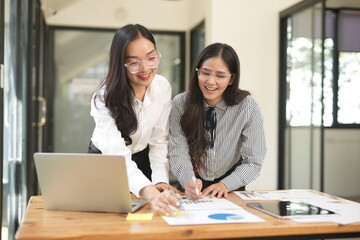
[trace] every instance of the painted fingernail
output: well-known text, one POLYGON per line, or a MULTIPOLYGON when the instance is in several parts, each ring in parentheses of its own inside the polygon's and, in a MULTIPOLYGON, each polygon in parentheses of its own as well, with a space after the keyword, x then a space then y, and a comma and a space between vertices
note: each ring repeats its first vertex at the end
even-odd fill
POLYGON ((176 205, 179 206, 180 206, 180 202, 177 202, 176 205))

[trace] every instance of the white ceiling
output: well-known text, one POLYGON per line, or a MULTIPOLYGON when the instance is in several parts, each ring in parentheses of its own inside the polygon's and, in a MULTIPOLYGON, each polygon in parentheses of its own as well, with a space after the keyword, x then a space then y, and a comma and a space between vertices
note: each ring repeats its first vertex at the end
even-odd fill
MULTIPOLYGON (((151 29, 168 30, 184 30, 188 28, 189 3, 194 0, 117 0, 40 0, 42 9, 46 23, 51 26, 71 26, 84 27, 107 28, 118 28, 129 23, 141 23, 151 29)), ((204 1, 202 0, 195 0, 198 2, 204 1)))
MULTIPOLYGON (((216 0, 125 0, 40 0, 43 13, 47 24, 51 26, 70 26, 104 28, 118 28, 129 23, 141 23, 152 29, 164 30, 181 31, 189 29, 189 18, 194 17, 191 11, 195 8, 201 8, 200 12, 204 12, 205 6, 216 0)), ((355 8, 360 9, 360 0, 327 0, 326 6, 330 8, 355 8)), ((228 2, 233 4, 233 1, 221 0, 221 4, 228 2)), ((197 18, 203 18, 203 15, 197 18)))

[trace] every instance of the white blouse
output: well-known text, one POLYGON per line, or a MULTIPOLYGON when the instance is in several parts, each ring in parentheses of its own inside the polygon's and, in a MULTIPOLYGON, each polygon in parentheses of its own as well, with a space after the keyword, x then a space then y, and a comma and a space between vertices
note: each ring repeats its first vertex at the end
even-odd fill
POLYGON ((117 128, 115 121, 104 102, 103 96, 105 88, 100 89, 100 95, 96 99, 96 107, 94 100, 95 93, 91 101, 91 110, 90 114, 94 119, 96 125, 91 140, 96 147, 105 155, 125 155, 129 185, 130 191, 138 197, 141 189, 147 185, 154 184, 161 182, 169 183, 168 142, 169 144, 169 116, 171 108, 171 86, 167 79, 157 74, 147 89, 143 103, 134 96, 133 107, 138 119, 138 129, 130 136, 133 144, 126 146, 121 133, 117 128), (152 171, 152 182, 148 179, 131 159, 131 155, 145 149, 149 144, 149 154, 150 164, 152 171))

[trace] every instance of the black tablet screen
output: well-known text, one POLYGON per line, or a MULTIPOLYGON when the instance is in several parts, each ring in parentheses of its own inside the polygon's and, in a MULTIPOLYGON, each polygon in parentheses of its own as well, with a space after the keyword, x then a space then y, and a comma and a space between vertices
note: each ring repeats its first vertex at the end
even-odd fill
POLYGON ((335 214, 334 212, 305 202, 287 201, 265 201, 261 202, 253 202, 247 203, 247 205, 255 208, 262 211, 278 217, 304 216, 322 215, 330 215, 335 214))

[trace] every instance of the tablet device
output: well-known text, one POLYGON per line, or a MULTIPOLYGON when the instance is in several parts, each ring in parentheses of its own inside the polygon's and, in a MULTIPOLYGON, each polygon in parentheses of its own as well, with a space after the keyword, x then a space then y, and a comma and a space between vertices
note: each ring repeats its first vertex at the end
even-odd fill
POLYGON ((261 202, 250 202, 246 204, 246 205, 278 218, 290 218, 301 217, 322 216, 331 216, 335 214, 335 212, 304 202, 292 201, 263 201, 261 202))
POLYGON ((45 209, 52 210, 89 211, 96 212, 110 212, 125 213, 132 212, 144 205, 148 201, 140 199, 131 199, 128 183, 125 160, 125 156, 113 155, 91 154, 69 153, 34 153, 34 159, 39 183, 44 202, 45 209))

